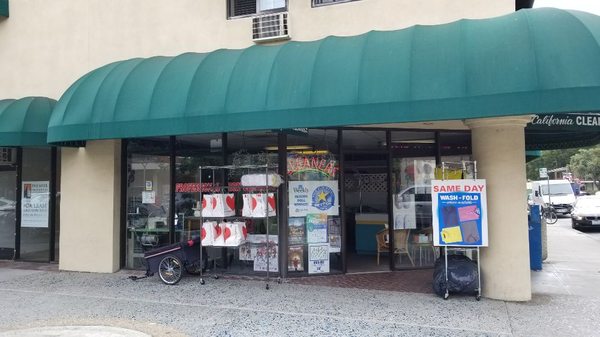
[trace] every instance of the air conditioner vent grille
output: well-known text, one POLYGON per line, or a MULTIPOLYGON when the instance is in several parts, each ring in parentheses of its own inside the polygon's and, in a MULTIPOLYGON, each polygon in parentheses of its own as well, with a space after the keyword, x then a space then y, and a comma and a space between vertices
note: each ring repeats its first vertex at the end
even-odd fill
POLYGON ((287 11, 282 13, 269 14, 253 17, 252 32, 252 37, 255 42, 265 42, 277 40, 284 40, 289 39, 288 20, 288 15, 287 11))

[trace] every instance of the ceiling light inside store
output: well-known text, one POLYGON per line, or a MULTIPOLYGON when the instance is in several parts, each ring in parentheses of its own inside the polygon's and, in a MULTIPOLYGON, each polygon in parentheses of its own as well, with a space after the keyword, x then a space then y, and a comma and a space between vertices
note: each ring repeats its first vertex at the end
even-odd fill
POLYGON ((431 139, 417 139, 413 140, 393 140, 392 143, 397 144, 405 143, 416 144, 431 144, 435 143, 435 140, 431 139))
POLYGON ((302 154, 307 155, 324 155, 329 154, 329 151, 327 150, 301 150, 299 151, 294 151, 294 153, 302 154))
MULTIPOLYGON (((306 145, 291 145, 286 147, 288 151, 289 150, 312 150, 313 148, 312 146, 306 145)), ((278 146, 268 146, 264 148, 266 149, 264 150, 271 151, 276 151, 278 150, 278 146)))
MULTIPOLYGON (((416 139, 414 140, 392 140, 392 144, 434 144, 436 140, 430 139, 424 139, 418 140, 420 139, 416 139)), ((384 141, 379 143, 381 147, 384 147, 388 144, 384 141)))

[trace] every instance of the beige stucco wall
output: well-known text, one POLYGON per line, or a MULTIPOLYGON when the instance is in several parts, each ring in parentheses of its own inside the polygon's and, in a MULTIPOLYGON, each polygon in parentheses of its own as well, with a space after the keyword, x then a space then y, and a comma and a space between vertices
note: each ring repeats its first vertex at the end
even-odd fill
POLYGON ((483 296, 501 300, 522 301, 531 300, 531 280, 530 276, 527 207, 525 188, 526 183, 524 127, 531 117, 506 117, 470 120, 465 123, 472 129, 472 154, 477 163, 478 177, 487 180, 488 229, 489 247, 482 249, 481 267, 483 296))
POLYGON ((86 148, 63 148, 61 158, 61 228, 59 269, 64 270, 99 272, 113 272, 119 270, 120 218, 120 156, 121 142, 113 140, 87 142, 86 148))
MULTIPOLYGON (((201 52, 224 48, 243 48, 251 45, 251 18, 227 19, 226 0, 180 0, 174 1, 144 0, 10 0, 10 18, 0 22, 0 99, 36 95, 59 98, 69 85, 86 73, 107 63, 128 58, 158 55, 174 55, 191 51, 201 52)), ((482 18, 498 16, 514 11, 514 0, 483 1, 479 0, 431 0, 425 1, 403 0, 363 0, 312 8, 310 0, 288 0, 289 6, 290 33, 293 40, 314 40, 330 35, 356 35, 372 30, 390 30, 403 28, 417 24, 436 24, 449 22, 464 18, 482 18)))

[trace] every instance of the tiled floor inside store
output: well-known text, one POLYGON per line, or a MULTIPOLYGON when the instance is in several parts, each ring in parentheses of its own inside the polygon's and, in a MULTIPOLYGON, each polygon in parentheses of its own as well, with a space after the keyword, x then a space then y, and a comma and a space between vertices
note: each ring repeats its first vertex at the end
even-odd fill
POLYGON ((298 284, 350 288, 381 290, 405 292, 432 293, 432 279, 433 269, 427 269, 423 270, 397 271, 359 273, 352 273, 343 275, 315 276, 296 278, 288 278, 287 282, 298 284))

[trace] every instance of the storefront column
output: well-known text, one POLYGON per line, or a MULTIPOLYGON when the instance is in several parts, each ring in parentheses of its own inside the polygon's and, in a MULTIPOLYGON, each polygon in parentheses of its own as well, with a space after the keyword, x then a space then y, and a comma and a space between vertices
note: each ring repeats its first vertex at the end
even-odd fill
POLYGON ((531 280, 530 276, 526 189, 525 148, 524 128, 531 118, 526 116, 466 120, 465 124, 472 130, 472 149, 473 157, 477 162, 478 178, 487 179, 487 193, 489 247, 481 249, 482 288, 484 297, 512 301, 526 301, 531 299, 531 280))
POLYGON ((62 148, 61 183, 61 222, 60 255, 59 270, 94 272, 116 272, 119 268, 120 228, 120 177, 121 140, 104 140, 100 141, 88 141, 86 147, 78 148, 62 148))

